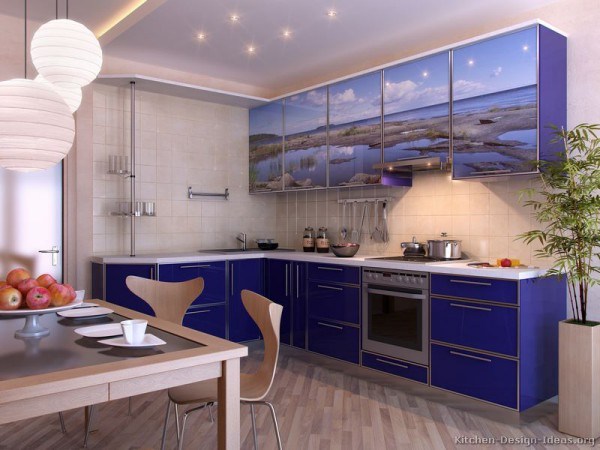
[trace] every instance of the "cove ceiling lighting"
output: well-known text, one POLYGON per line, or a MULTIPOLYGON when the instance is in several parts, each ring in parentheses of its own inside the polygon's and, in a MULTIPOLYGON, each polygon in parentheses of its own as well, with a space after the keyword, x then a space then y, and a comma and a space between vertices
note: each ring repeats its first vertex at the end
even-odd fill
POLYGON ((64 100, 49 84, 27 79, 13 79, 0 83, 0 166, 8 169, 27 172, 46 169, 53 166, 64 158, 73 145, 75 130, 74 118, 64 100))

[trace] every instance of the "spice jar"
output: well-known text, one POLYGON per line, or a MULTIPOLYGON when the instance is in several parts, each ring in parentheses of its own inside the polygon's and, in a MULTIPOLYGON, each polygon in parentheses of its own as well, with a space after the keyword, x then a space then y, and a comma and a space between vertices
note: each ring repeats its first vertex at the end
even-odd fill
POLYGON ((306 227, 304 231, 303 238, 303 248, 304 252, 314 252, 315 248, 314 229, 311 227, 306 227))
POLYGON ((318 253, 328 253, 329 251, 329 240, 327 236, 327 228, 325 227, 320 227, 316 238, 316 249, 318 253))

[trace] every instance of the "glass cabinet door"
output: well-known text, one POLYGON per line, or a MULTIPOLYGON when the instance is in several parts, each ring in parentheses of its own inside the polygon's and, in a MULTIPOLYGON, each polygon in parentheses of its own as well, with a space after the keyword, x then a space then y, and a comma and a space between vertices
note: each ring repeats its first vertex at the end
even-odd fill
POLYGON ((381 170, 373 169, 373 165, 381 163, 381 71, 369 74, 330 85, 328 98, 329 104, 329 187, 377 184, 381 179, 381 170))
POLYGON ((441 161, 446 162, 449 152, 450 139, 449 135, 450 77, 449 52, 445 52, 402 64, 384 70, 384 162, 388 162, 417 157, 440 157, 441 161))
POLYGON ((323 188, 327 186, 327 87, 320 88, 294 95, 285 99, 284 108, 285 140, 284 169, 284 189, 323 188))
POLYGON ((465 178, 531 172, 533 168, 531 162, 537 159, 537 27, 527 29, 489 39, 453 50, 453 114, 453 178, 465 178))
POLYGON ((279 191, 283 189, 283 108, 282 101, 277 101, 249 110, 249 192, 258 192, 279 191))

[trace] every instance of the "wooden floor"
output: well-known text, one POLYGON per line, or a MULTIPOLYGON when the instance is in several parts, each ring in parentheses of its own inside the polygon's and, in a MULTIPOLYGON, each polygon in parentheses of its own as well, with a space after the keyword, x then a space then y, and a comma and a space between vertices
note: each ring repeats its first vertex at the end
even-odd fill
MULTIPOLYGON (((472 448, 525 448, 524 444, 510 446, 501 444, 501 438, 527 439, 538 438, 538 443, 533 448, 589 448, 589 445, 544 445, 542 438, 569 438, 556 431, 557 404, 550 401, 521 414, 344 363, 283 346, 281 352, 276 379, 268 399, 273 403, 278 415, 284 448, 289 450, 302 449, 433 449, 472 448), (496 438, 497 445, 470 445, 459 438, 496 438)), ((89 449, 159 449, 167 396, 163 391, 133 398, 132 416, 127 415, 127 399, 99 405, 95 415, 96 431, 91 435, 89 449)), ((0 449, 53 449, 78 449, 83 443, 83 415, 80 409, 65 412, 67 435, 61 433, 57 414, 0 426, 0 449)), ((185 441, 185 449, 216 449, 216 424, 211 424, 206 411, 190 416, 185 441)), ((265 407, 257 407, 257 422, 260 449, 277 449, 270 415, 265 407)), ((243 449, 253 449, 249 406, 242 406, 241 440, 243 449)), ((251 356, 243 362, 242 371, 255 367, 261 355, 260 348, 251 348, 251 356)), ((169 428, 167 449, 176 448, 175 428, 172 422, 169 428)))

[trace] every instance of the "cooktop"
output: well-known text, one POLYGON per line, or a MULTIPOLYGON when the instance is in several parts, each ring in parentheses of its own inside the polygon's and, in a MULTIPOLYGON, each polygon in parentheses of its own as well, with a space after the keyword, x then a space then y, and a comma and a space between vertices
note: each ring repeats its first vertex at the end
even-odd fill
POLYGON ((371 260, 379 260, 396 261, 407 262, 426 263, 430 262, 453 261, 459 261, 465 258, 456 259, 436 258, 425 256, 385 256, 383 257, 365 258, 371 260))

